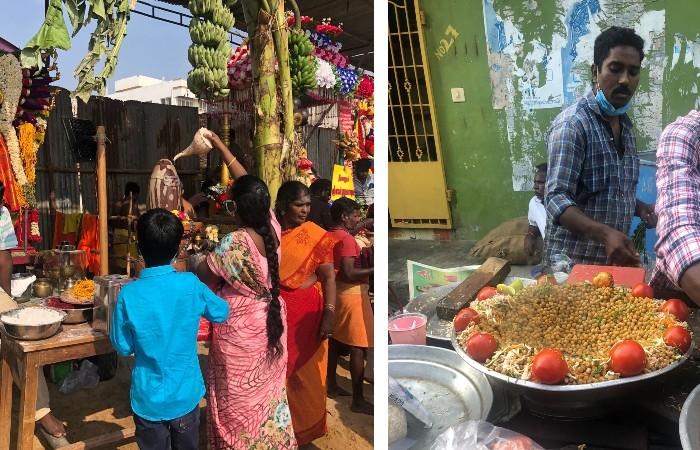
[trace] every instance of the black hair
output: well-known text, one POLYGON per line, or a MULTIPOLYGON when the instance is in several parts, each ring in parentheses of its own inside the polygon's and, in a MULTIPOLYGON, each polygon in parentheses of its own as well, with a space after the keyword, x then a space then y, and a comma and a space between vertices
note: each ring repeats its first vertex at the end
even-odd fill
POLYGON ((151 267, 169 264, 178 252, 180 243, 184 232, 184 228, 180 220, 171 212, 161 208, 155 208, 148 211, 139 218, 137 225, 138 248, 145 261, 147 267, 151 267))
POLYGON ((309 189, 312 196, 319 197, 325 192, 329 192, 332 188, 332 184, 331 180, 323 178, 318 178, 310 185, 309 189))
POLYGON ((251 228, 263 238, 268 266, 268 271, 271 281, 270 298, 266 321, 268 344, 268 358, 277 358, 281 356, 283 349, 281 342, 281 338, 284 328, 281 316, 279 268, 279 263, 277 253, 278 242, 276 241, 270 215, 271 199, 267 185, 258 177, 251 175, 245 175, 236 179, 230 191, 230 199, 236 203, 236 213, 242 225, 251 228))
POLYGON ((0 205, 4 204, 5 200, 4 199, 5 187, 3 182, 1 180, 0 182, 0 205))
POLYGON ((368 159, 360 159, 356 161, 355 160, 354 167, 356 172, 368 172, 370 169, 372 165, 372 161, 368 159))
POLYGON ((620 46, 631 46, 638 50, 640 57, 640 64, 644 57, 644 41, 633 29, 615 26, 611 26, 596 37, 594 45, 594 64, 600 69, 603 62, 609 55, 611 49, 620 46))
POLYGON ((280 187, 277 194, 275 206, 275 212, 279 221, 289 206, 289 205, 304 195, 310 196, 310 192, 309 188, 299 181, 292 180, 283 183, 280 187))
POLYGON ((339 225, 342 221, 342 215, 349 215, 356 211, 361 209, 359 204, 353 200, 349 198, 345 197, 341 197, 333 202, 330 211, 331 217, 335 225, 339 225))
POLYGON ((129 196, 130 193, 133 193, 135 197, 136 196, 140 193, 140 188, 138 184, 134 182, 127 182, 125 186, 124 196, 129 196))
POLYGON ((536 173, 545 173, 546 175, 548 168, 548 163, 546 162, 544 162, 539 164, 535 167, 536 169, 536 173))

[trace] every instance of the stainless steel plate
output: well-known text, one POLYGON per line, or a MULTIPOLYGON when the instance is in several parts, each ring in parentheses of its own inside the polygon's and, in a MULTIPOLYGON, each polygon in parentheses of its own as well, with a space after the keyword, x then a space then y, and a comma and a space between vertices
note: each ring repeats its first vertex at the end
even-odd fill
POLYGON ((426 430, 416 421, 409 420, 408 437, 417 440, 413 447, 417 449, 429 448, 437 436, 449 427, 468 419, 485 420, 489 413, 493 400, 492 390, 485 376, 470 367, 453 351, 435 347, 414 345, 389 345, 388 373, 412 393, 433 416, 434 423, 432 428, 426 430))
POLYGON ((689 395, 683 405, 680 416, 679 423, 679 432, 683 450, 695 450, 700 449, 700 426, 697 425, 700 423, 700 385, 698 385, 689 395))

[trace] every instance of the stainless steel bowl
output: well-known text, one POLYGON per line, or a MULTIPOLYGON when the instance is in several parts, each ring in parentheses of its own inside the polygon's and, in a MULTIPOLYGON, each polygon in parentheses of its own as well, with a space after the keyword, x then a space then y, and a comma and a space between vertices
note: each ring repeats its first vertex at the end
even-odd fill
POLYGON ((80 308, 68 309, 52 308, 63 312, 66 314, 63 323, 68 324, 76 324, 83 323, 88 321, 92 321, 93 315, 93 307, 87 308, 80 308))
POLYGON ((60 320, 49 324, 37 325, 21 325, 6 323, 4 319, 7 317, 17 313, 22 307, 5 312, 0 315, 0 322, 5 333, 11 337, 20 340, 39 340, 48 338, 54 335, 58 332, 65 317, 65 313, 58 311, 60 314, 60 320))
POLYGON ((679 431, 681 443, 684 450, 696 450, 700 448, 700 427, 697 426, 700 421, 700 385, 698 385, 688 396, 682 407, 679 422, 679 431))
POLYGON ((602 414, 604 403, 613 401, 623 395, 635 391, 641 386, 651 383, 659 382, 667 374, 680 366, 687 361, 693 350, 693 343, 680 359, 661 369, 640 375, 593 383, 572 385, 547 385, 508 376, 488 368, 480 363, 473 360, 460 346, 453 330, 452 337, 452 344, 455 350, 469 366, 486 375, 490 382, 494 385, 521 394, 531 410, 541 415, 566 418, 584 418, 602 414))

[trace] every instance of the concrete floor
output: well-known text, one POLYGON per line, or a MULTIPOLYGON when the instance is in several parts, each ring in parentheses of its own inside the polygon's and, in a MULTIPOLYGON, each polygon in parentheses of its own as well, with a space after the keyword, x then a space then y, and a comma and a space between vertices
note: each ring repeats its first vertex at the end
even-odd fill
MULTIPOLYGON (((410 260, 441 268, 447 268, 479 264, 483 263, 482 259, 469 256, 469 252, 476 241, 452 240, 419 240, 389 239, 388 246, 388 272, 389 284, 394 290, 403 304, 409 299, 408 276, 406 261, 410 260)), ((510 276, 530 278, 530 272, 533 266, 521 265, 511 266, 510 276)))

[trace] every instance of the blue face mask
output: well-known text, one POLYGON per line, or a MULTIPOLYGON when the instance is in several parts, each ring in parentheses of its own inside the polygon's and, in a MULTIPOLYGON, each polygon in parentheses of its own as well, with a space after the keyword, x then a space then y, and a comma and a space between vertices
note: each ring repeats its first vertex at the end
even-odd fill
POLYGON ((609 116, 618 116, 623 114, 628 111, 631 105, 631 100, 626 104, 618 108, 616 108, 608 101, 603 92, 600 88, 596 80, 596 84, 598 88, 596 93, 595 98, 600 108, 603 113, 609 116))

